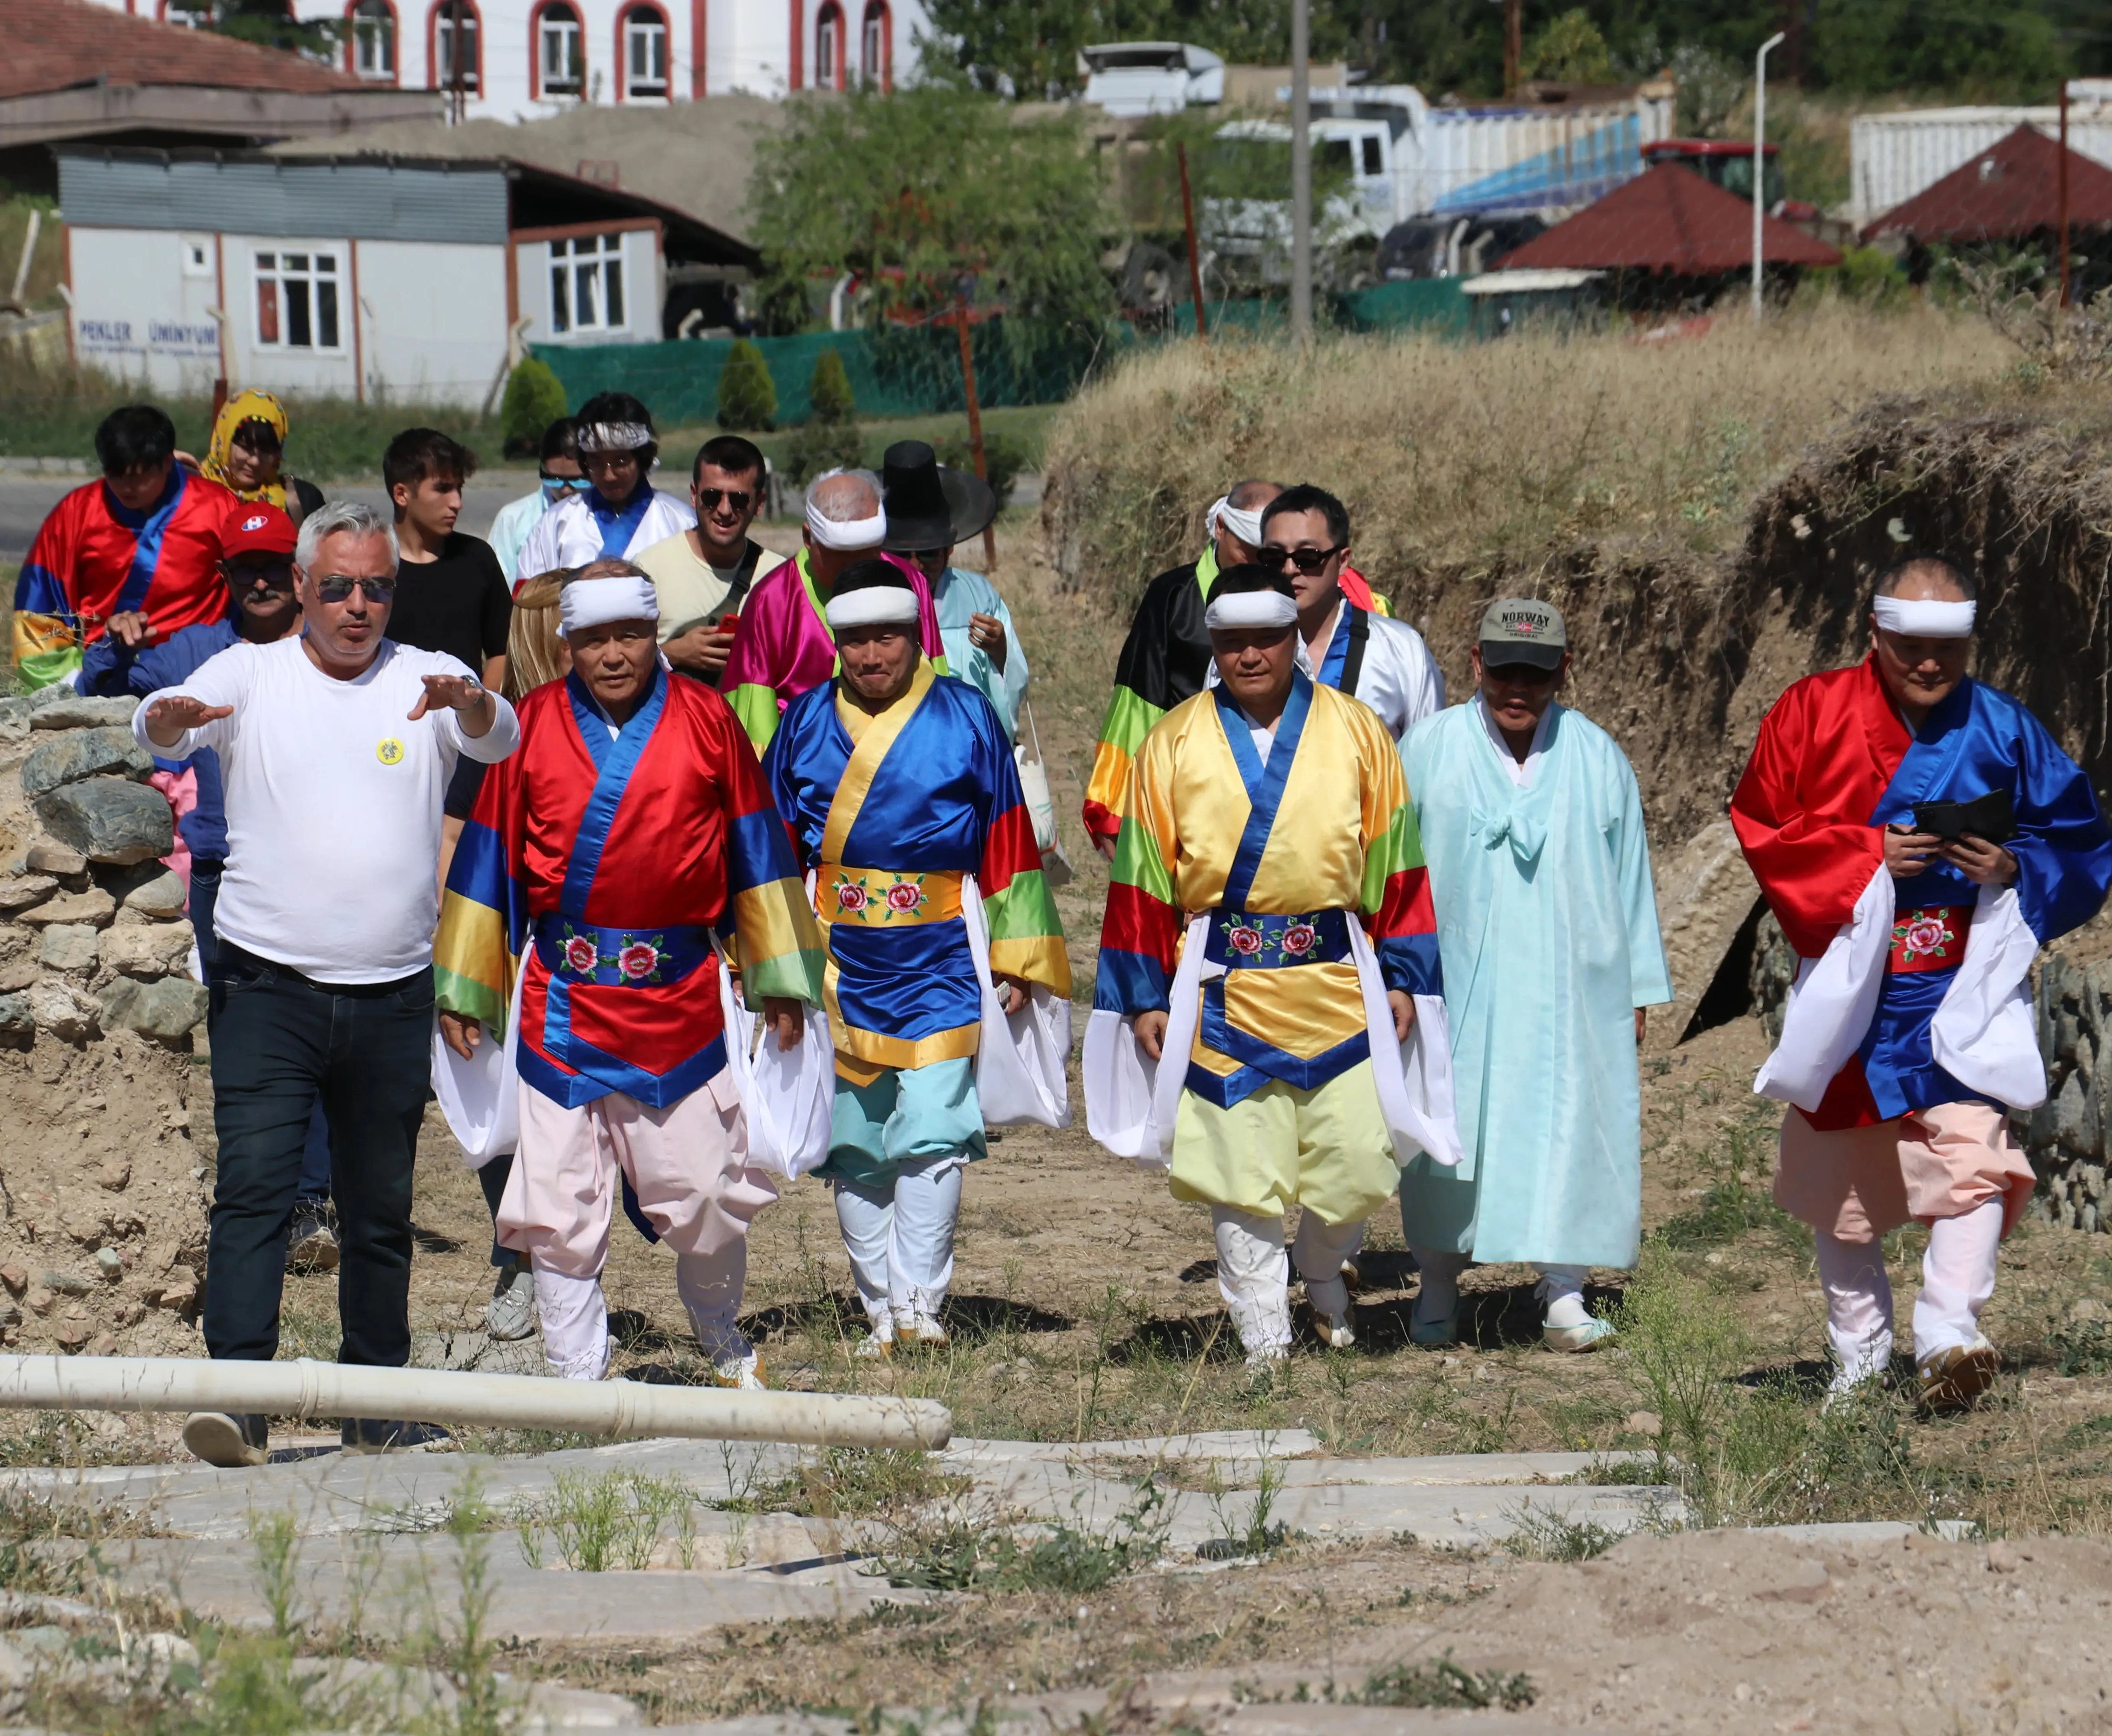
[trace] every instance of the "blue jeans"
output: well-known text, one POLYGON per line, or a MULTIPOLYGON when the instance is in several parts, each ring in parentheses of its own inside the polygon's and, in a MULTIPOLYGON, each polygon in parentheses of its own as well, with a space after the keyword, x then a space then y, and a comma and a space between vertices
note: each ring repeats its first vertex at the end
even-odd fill
MULTIPOLYGON (((220 859, 193 858, 188 909, 207 985, 215 982, 217 936, 213 927, 213 916, 225 865, 220 859)), ((327 1125, 318 1096, 310 1115, 297 1197, 303 1203, 327 1202, 330 1193, 330 1153, 327 1125)))
POLYGON ((403 1366, 410 1349, 407 1311, 413 1161, 430 1079, 434 992, 430 967, 393 983, 326 985, 223 942, 216 945, 212 1038, 219 1165, 210 1222, 203 1325, 208 1352, 216 1358, 271 1360, 277 1347, 286 1238, 298 1188, 309 1120, 319 1097, 328 1123, 341 1252, 338 1283, 341 1363, 403 1366))

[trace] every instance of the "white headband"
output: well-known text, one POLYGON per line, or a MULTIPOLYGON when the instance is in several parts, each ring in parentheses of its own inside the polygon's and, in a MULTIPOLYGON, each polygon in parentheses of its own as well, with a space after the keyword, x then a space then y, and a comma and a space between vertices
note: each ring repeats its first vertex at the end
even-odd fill
POLYGON ((899 585, 875 584, 832 596, 825 610, 826 619, 833 633, 856 627, 885 624, 914 625, 920 621, 919 602, 914 592, 907 584, 899 585))
POLYGON ((1208 631, 1286 627, 1295 622, 1298 612, 1295 599, 1272 589, 1231 593, 1212 598, 1206 609, 1205 625, 1208 631))
POLYGON ((568 639, 575 632, 613 622, 630 620, 658 621, 660 614, 654 587, 648 579, 624 575, 599 578, 576 579, 562 586, 559 595, 559 635, 568 639))
POLYGON ((1873 598, 1873 609, 1878 627, 1883 629, 1913 638, 1962 639, 1969 637, 1973 630, 1977 605, 1972 601, 1910 600, 1882 594, 1873 598))
POLYGON ((810 493, 805 511, 805 524, 814 542, 827 548, 841 551, 876 549, 884 540, 887 532, 887 518, 883 507, 871 517, 849 520, 831 520, 822 515, 810 493))
POLYGON ((1245 510, 1231 506, 1227 495, 1213 502, 1205 513, 1206 530, 1213 536, 1222 529, 1229 529, 1235 537, 1251 548, 1259 548, 1263 543, 1262 509, 1245 510))
POLYGON ((582 452, 599 454, 635 451, 655 444, 652 429, 644 425, 635 423, 599 423, 579 425, 576 432, 576 448, 582 452))

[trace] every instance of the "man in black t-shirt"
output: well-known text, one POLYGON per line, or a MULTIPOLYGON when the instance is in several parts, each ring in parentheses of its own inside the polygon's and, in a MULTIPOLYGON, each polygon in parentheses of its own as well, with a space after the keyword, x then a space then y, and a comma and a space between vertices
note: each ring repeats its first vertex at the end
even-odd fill
MULTIPOLYGON (((387 636, 408 646, 452 655, 480 674, 485 684, 496 691, 503 684, 512 607, 511 590, 498 558, 487 543, 454 529, 462 507, 462 489, 476 466, 473 454, 447 435, 430 429, 412 429, 397 435, 384 454, 383 476, 393 502, 401 554, 396 598, 387 636)), ((458 764, 446 794, 440 871, 443 887, 453 852, 481 782, 482 766, 465 757, 458 764)))

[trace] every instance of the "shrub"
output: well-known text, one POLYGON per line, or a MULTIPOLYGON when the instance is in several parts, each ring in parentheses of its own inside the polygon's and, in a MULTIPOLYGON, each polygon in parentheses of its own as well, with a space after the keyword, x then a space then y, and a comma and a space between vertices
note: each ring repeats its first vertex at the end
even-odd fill
POLYGON ((812 478, 831 468, 858 466, 863 459, 863 439, 855 423, 826 420, 816 417, 794 429, 786 449, 785 468, 789 479, 795 485, 803 485, 812 478))
POLYGON ((721 428, 735 431, 767 431, 773 427, 777 408, 777 393, 763 354, 753 342, 746 339, 735 340, 719 379, 717 396, 717 420, 721 428))
POLYGON ((823 350, 817 360, 810 379, 808 393, 813 420, 826 423, 843 423, 850 420, 855 413, 855 401, 840 352, 831 347, 823 350))
MULTIPOLYGON (((988 480, 1002 507, 1018 475, 1030 466, 1031 454, 1025 443, 1013 437, 985 428, 984 437, 984 451, 988 480)), ((972 474, 975 469, 972 445, 965 437, 938 442, 935 449, 941 463, 972 474)))
POLYGON ((548 364, 530 356, 517 364, 508 377, 502 403, 503 450, 508 456, 535 456, 546 427, 567 414, 567 406, 564 389, 548 364))

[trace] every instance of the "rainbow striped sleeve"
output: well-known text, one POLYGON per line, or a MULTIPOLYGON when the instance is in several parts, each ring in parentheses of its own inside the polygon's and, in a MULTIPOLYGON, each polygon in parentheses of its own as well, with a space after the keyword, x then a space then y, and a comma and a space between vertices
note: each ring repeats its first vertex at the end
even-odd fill
POLYGON ((1359 757, 1363 766, 1363 841, 1366 854, 1359 906, 1387 988, 1417 995, 1441 996, 1442 981, 1434 912, 1419 832, 1400 759, 1376 716, 1368 713, 1358 720, 1359 757))
POLYGON ((1084 821, 1089 834, 1096 838, 1117 838, 1121 828, 1121 805, 1137 751, 1149 730, 1166 713, 1133 688, 1117 682, 1100 728, 1084 802, 1084 821))
POLYGON ((1099 955, 1095 1002, 1096 1010, 1114 1011, 1128 1017, 1148 1010, 1168 1011, 1181 925, 1174 882, 1175 831, 1163 793, 1170 752, 1154 752, 1147 742, 1132 766, 1122 798, 1119 826, 1099 955))
POLYGON ((491 1031, 503 1033, 508 1018, 514 975, 526 948, 528 927, 526 888, 519 871, 518 852, 522 820, 521 755, 517 752, 489 769, 451 861, 435 949, 435 999, 442 1010, 477 1020, 491 1031))
POLYGON ((79 617, 55 567, 67 564, 64 544, 74 516, 61 503, 40 529, 18 574, 11 620, 12 659, 24 688, 39 688, 71 677, 83 660, 79 617))
POLYGON ((726 833, 727 920, 736 938, 745 1000, 754 1007, 765 998, 795 998, 816 1006, 822 1003, 824 947, 794 853, 790 834, 775 805, 754 754, 746 741, 729 729, 724 752, 728 763, 726 833))
POLYGON ((997 816, 989 829, 977 876, 990 932, 990 964, 993 970, 1043 985, 1066 1000, 1072 992, 1072 971, 1061 924, 1041 864, 1041 857, 1010 753, 995 754, 996 787, 993 805, 997 816))

